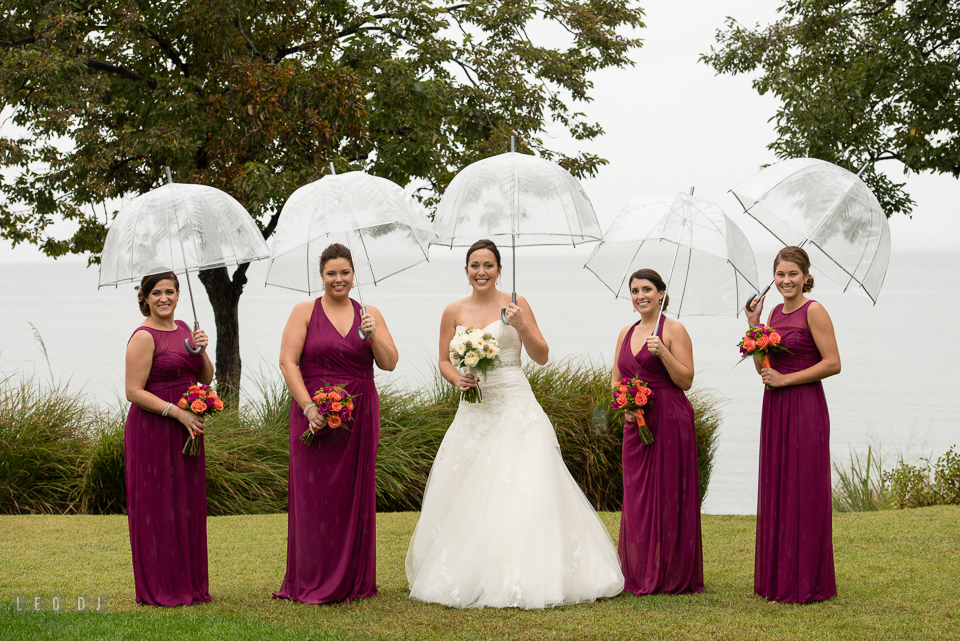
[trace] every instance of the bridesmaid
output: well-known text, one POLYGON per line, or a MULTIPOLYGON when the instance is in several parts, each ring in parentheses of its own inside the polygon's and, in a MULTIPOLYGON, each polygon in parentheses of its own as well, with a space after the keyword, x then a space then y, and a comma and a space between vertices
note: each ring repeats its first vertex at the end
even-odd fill
MULTIPOLYGON (((767 325, 777 329, 787 350, 770 353, 770 368, 757 368, 763 381, 769 388, 764 393, 761 424, 759 492, 758 496, 754 592, 772 601, 791 603, 823 600, 837 595, 832 540, 831 470, 829 448, 829 415, 821 380, 840 372, 840 358, 831 319, 822 305, 803 296, 813 288, 809 257, 802 248, 789 246, 781 250, 774 261, 775 284, 785 300, 771 312, 767 325)), ((763 298, 746 308, 749 325, 759 325, 763 302, 763 298)))
POLYGON ((630 276, 629 286, 633 307, 642 316, 638 322, 621 330, 617 341, 612 378, 613 385, 618 385, 623 377, 638 378, 648 383, 652 391, 651 406, 643 414, 654 437, 653 444, 644 445, 640 439, 634 413, 629 411, 624 427, 622 460, 624 493, 618 551, 627 590, 637 595, 657 593, 700 593, 703 589, 703 574, 698 467, 693 407, 683 392, 691 387, 694 374, 692 344, 683 324, 659 314, 669 303, 665 284, 657 272, 651 269, 641 269, 630 276), (660 329, 653 335, 659 317, 660 329))
POLYGON ((288 530, 286 575, 281 588, 274 596, 312 604, 343 602, 376 595, 375 467, 380 425, 379 399, 373 378, 373 362, 382 370, 393 371, 399 355, 380 312, 370 305, 361 318, 360 305, 349 297, 355 274, 350 250, 341 244, 332 244, 321 253, 320 265, 324 294, 315 301, 296 304, 283 332, 280 366, 291 395, 288 530), (340 385, 357 398, 352 423, 334 429, 329 427, 311 399, 315 392, 326 385, 340 385), (299 438, 308 428, 316 435, 308 447, 299 438), (357 331, 362 328, 370 338, 363 342, 357 331))
POLYGON ((159 606, 189 605, 210 601, 207 566, 205 457, 202 438, 204 418, 178 407, 177 403, 188 387, 197 383, 210 384, 215 369, 206 352, 208 338, 201 329, 192 334, 184 322, 173 319, 179 296, 179 282, 173 271, 143 278, 138 293, 139 308, 146 319, 129 340, 126 351, 125 380, 126 397, 131 403, 125 427, 124 452, 128 520, 137 603, 159 606), (201 438, 200 454, 195 457, 181 454, 187 438, 201 438), (190 337, 201 352, 195 355, 188 352, 183 343, 190 337))

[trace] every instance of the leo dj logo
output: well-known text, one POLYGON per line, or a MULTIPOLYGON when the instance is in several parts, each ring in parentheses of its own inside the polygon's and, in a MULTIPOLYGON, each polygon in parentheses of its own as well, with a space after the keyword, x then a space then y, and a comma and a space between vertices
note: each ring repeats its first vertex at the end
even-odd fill
POLYGON ((82 613, 104 613, 108 611, 108 597, 104 595, 65 597, 61 595, 21 595, 14 597, 12 605, 15 612, 40 612, 63 613, 69 612, 82 613))

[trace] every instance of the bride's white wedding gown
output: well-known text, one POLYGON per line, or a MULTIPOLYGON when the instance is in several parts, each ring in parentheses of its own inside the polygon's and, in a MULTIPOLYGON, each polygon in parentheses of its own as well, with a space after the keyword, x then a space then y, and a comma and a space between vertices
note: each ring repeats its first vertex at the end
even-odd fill
POLYGON ((514 607, 536 609, 617 596, 625 585, 618 558, 606 529, 565 466, 552 424, 537 402, 520 366, 521 341, 515 329, 498 321, 485 328, 497 338, 501 346, 500 365, 481 380, 482 403, 461 403, 435 458, 425 490, 422 511, 405 559, 411 598, 458 607, 514 607))

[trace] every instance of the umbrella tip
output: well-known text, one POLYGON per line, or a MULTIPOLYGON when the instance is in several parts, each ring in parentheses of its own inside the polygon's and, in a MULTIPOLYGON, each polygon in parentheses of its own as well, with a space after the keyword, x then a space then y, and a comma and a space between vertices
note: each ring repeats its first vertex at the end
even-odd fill
POLYGON ((695 187, 691 186, 689 189, 689 195, 693 196, 695 187))
POLYGON ((510 141, 510 149, 511 153, 515 153, 515 136, 511 134, 510 141))
POLYGON ((165 166, 165 171, 168 182, 168 184, 173 184, 171 171, 169 166, 165 166))
POLYGON ((331 175, 336 175, 336 172, 335 167, 333 162, 332 161, 329 163, 331 171, 331 175))

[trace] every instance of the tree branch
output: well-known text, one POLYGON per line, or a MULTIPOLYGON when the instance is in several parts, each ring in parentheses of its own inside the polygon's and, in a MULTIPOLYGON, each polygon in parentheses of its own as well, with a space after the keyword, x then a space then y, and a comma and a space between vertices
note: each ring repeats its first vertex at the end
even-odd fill
POLYGON ((169 42, 158 34, 145 27, 142 27, 143 31, 149 35, 161 48, 177 69, 179 69, 184 76, 189 77, 190 73, 187 65, 169 42))
POLYGON ((239 18, 234 18, 233 24, 235 25, 246 42, 249 50, 259 58, 270 63, 275 63, 277 60, 269 58, 261 53, 251 39, 245 33, 240 22, 239 18))
POLYGON ((14 47, 19 46, 25 44, 31 44, 35 43, 37 39, 36 36, 32 36, 15 41, 0 40, 0 45, 8 47, 14 47))
POLYGON ((138 74, 123 67, 113 65, 87 57, 84 61, 85 65, 92 69, 118 75, 126 79, 138 82, 143 81, 147 82, 152 88, 156 86, 156 81, 138 74))
POLYGON ((888 0, 886 2, 874 11, 860 12, 854 12, 846 15, 850 17, 870 17, 877 16, 888 8, 895 4, 895 0, 888 0))

